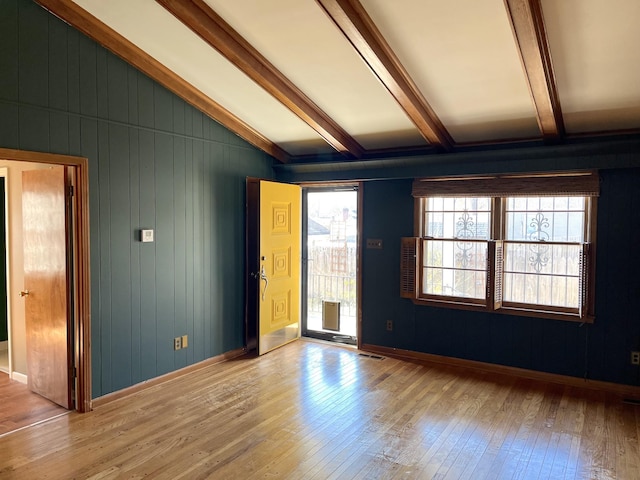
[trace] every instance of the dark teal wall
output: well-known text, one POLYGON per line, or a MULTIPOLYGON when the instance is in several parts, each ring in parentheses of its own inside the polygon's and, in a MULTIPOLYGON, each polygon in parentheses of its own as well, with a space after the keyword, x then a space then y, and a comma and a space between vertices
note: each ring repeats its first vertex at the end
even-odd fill
POLYGON ((243 346, 244 298, 244 184, 246 176, 272 178, 272 159, 251 146, 29 0, 0 0, 0 147, 85 156, 89 158, 90 196, 91 303, 93 396, 96 397, 243 346), (140 228, 154 228, 156 243, 140 244, 137 235, 140 228), (189 334, 189 348, 173 352, 173 337, 189 334))
POLYGON ((280 180, 291 182, 364 179, 363 198, 363 238, 383 239, 383 250, 363 249, 362 339, 364 343, 492 363, 572 376, 640 386, 640 367, 630 365, 630 352, 640 350, 640 213, 640 139, 627 137, 623 139, 550 147, 518 148, 355 162, 332 165, 303 164, 276 165, 275 169, 280 180), (560 321, 421 306, 399 297, 400 272, 399 267, 400 237, 413 235, 414 202, 411 193, 412 177, 428 176, 584 169, 599 168, 602 180, 598 209, 597 234, 596 319, 592 325, 560 321), (394 321, 393 332, 386 331, 386 320, 394 321))
POLYGON ((640 258, 637 250, 640 243, 640 168, 619 170, 602 170, 601 196, 598 203, 596 302, 596 319, 593 325, 543 319, 420 306, 399 297, 399 261, 400 237, 413 234, 413 199, 411 195, 411 180, 368 181, 364 187, 364 238, 382 238, 384 250, 363 250, 363 321, 362 342, 371 344, 512 366, 541 371, 613 382, 640 385, 639 367, 630 365, 630 351, 640 349, 640 258), (394 320, 393 332, 386 330, 386 320, 394 320))
MULTIPOLYGON (((93 386, 96 397, 242 346, 244 291, 244 177, 272 177, 272 160, 28 0, 0 0, 0 147, 87 156, 90 163, 90 190, 93 386), (138 228, 155 228, 156 243, 142 245, 136 238, 138 228), (189 334, 190 348, 173 352, 172 337, 189 334)), ((413 201, 410 195, 410 179, 367 181, 364 187, 364 238, 382 238, 383 250, 363 250, 363 342, 627 384, 640 384, 639 368, 629 365, 629 351, 640 349, 640 255, 636 254, 640 231, 640 168, 638 141, 628 146, 619 143, 558 149, 548 148, 467 154, 444 161, 414 159, 375 161, 376 170, 355 161, 351 170, 322 167, 279 167, 278 177, 286 181, 409 177, 413 176, 601 167, 603 193, 599 200, 596 317, 593 325, 417 306, 399 298, 399 241, 413 232, 413 201), (394 320, 394 332, 385 331, 388 318, 394 320)))

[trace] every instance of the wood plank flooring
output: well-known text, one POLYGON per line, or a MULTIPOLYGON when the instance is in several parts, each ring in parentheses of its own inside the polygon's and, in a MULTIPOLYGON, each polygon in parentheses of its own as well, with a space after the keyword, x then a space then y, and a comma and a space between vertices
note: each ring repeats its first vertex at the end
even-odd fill
POLYGON ((0 436, 8 433, 68 412, 67 410, 44 398, 30 391, 27 386, 19 382, 10 380, 8 374, 0 373, 0 436))
POLYGON ((640 407, 627 404, 609 394, 439 366, 360 356, 357 351, 301 340, 259 358, 246 357, 207 367, 102 406, 87 414, 74 413, 0 438, 0 478, 107 479, 115 478, 194 479, 255 479, 259 478, 324 479, 640 479, 640 407))

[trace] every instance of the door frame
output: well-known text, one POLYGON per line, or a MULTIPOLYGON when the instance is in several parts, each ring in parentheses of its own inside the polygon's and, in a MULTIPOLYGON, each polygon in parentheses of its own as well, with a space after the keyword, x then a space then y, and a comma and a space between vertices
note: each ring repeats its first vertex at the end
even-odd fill
POLYGON ((257 350, 258 332, 258 325, 257 280, 259 221, 259 212, 257 206, 259 202, 259 182, 264 179, 255 177, 246 177, 245 182, 246 193, 245 204, 245 321, 245 347, 248 351, 257 350))
POLYGON ((91 347, 90 294, 89 243, 89 201, 88 190, 89 186, 88 167, 88 158, 82 157, 0 148, 0 158, 5 160, 60 165, 68 167, 68 178, 74 189, 72 200, 71 240, 72 244, 73 268, 72 276, 74 280, 70 294, 74 300, 69 321, 74 333, 73 359, 76 371, 75 398, 75 409, 79 412, 88 412, 92 409, 91 386, 91 347))
POLYGON ((4 215, 5 249, 5 276, 7 331, 7 337, 8 371, 10 379, 13 371, 12 356, 11 333, 11 296, 8 294, 11 290, 10 275, 10 250, 9 213, 9 176, 7 167, 0 167, 0 178, 4 178, 4 215))
POLYGON ((356 294, 357 298, 356 307, 356 347, 360 350, 362 343, 361 335, 362 331, 362 252, 363 240, 362 236, 363 232, 363 188, 364 182, 360 181, 344 181, 342 182, 335 182, 317 183, 311 182, 298 184, 302 187, 302 261, 301 284, 301 327, 303 337, 307 332, 307 301, 308 287, 307 283, 308 269, 308 247, 307 243, 308 215, 307 211, 308 207, 307 194, 309 190, 318 191, 329 191, 342 188, 355 187, 357 191, 357 207, 358 211, 357 226, 356 259, 356 294))

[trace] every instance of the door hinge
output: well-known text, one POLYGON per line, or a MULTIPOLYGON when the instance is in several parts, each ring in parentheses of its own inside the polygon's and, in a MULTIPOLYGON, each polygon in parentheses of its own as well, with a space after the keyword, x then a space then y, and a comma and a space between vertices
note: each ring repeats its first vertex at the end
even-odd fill
POLYGON ((68 195, 69 197, 73 197, 74 195, 74 186, 68 186, 68 195))

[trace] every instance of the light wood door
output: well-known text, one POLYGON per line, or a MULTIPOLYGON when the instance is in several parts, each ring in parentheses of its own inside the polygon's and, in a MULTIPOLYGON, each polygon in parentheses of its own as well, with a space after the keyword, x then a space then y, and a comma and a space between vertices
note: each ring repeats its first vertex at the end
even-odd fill
POLYGON ((262 354, 298 338, 300 334, 300 266, 301 232, 301 190, 299 186, 266 181, 260 181, 259 220, 259 269, 258 313, 259 317, 258 340, 258 353, 262 354))
POLYGON ((72 400, 70 376, 71 362, 71 340, 69 324, 67 233, 66 180, 65 167, 55 166, 50 168, 23 172, 22 184, 23 188, 22 200, 24 247, 24 289, 22 293, 25 301, 28 385, 31 390, 66 408, 72 408, 72 400))

